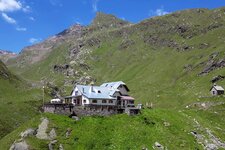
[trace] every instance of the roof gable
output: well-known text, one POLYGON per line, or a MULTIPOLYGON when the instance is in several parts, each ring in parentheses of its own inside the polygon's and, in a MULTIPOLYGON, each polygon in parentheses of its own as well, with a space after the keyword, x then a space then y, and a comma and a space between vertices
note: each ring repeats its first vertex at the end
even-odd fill
POLYGON ((212 86, 213 87, 209 90, 211 91, 213 88, 218 91, 224 91, 223 87, 221 86, 216 85, 212 86))
POLYGON ((125 83, 121 81, 116 81, 118 82, 110 82, 104 83, 100 86, 102 87, 106 87, 111 88, 118 89, 120 85, 123 85, 126 89, 128 92, 129 90, 125 83))

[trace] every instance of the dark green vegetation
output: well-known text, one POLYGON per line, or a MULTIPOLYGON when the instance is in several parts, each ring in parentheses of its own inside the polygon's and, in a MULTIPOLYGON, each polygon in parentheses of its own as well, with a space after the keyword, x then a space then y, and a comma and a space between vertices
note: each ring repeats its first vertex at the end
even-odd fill
POLYGON ((34 116, 38 113, 38 106, 40 106, 40 102, 37 101, 41 99, 40 91, 35 89, 30 88, 26 83, 11 73, 1 61, 0 62, 0 115, 0 138, 9 133, 14 129, 20 125, 34 116))
MULTIPOLYGON (((45 83, 50 82, 66 93, 70 92, 71 88, 75 82, 82 83, 89 83, 94 80, 98 84, 107 81, 114 81, 121 80, 125 82, 131 90, 130 94, 136 98, 138 103, 153 103, 153 110, 145 110, 141 115, 134 117, 129 117, 125 115, 121 115, 103 118, 97 117, 82 118, 80 122, 75 122, 65 117, 53 115, 46 115, 51 121, 51 125, 57 129, 58 140, 68 149, 107 149, 139 149, 145 146, 149 148, 157 141, 170 149, 194 149, 199 147, 190 132, 194 130, 208 137, 204 129, 209 128, 215 136, 225 142, 225 136, 222 134, 225 129, 224 113, 224 97, 211 97, 209 90, 212 85, 211 81, 214 76, 225 75, 225 45, 225 8, 213 9, 215 10, 199 9, 187 10, 178 12, 160 17, 156 17, 145 20, 137 24, 131 24, 125 21, 118 19, 113 16, 99 13, 91 25, 86 27, 75 26, 58 34, 55 38, 57 45, 53 40, 49 39, 38 45, 28 48, 29 50, 23 51, 18 57, 7 62, 10 69, 30 82, 38 82, 42 79, 45 83), (45 53, 44 58, 36 49, 46 47, 53 47, 45 53), (71 128, 73 132, 69 139, 65 139, 64 135, 67 128, 71 128), (195 123, 194 118, 198 121, 202 129, 197 128, 195 123), (170 122, 170 127, 164 126, 163 122, 170 122), (190 108, 184 108, 189 104, 190 108)), ((18 129, 0 141, 0 144, 10 142, 17 137, 15 135, 25 129, 18 129)), ((19 108, 25 107, 31 109, 29 106, 24 106, 22 99, 28 99, 25 94, 15 104, 19 108)), ((221 80, 216 83, 225 87, 225 80, 221 80)), ((40 149, 46 146, 46 141, 39 141, 41 146, 40 149)), ((28 139, 31 145, 36 143, 35 139, 28 139)), ((10 86, 9 94, 15 93, 10 86)), ((4 108, 8 112, 12 109, 4 108)), ((31 96, 36 100, 41 99, 31 96)), ((23 126, 29 127, 29 123, 23 126)), ((6 148, 10 146, 5 144, 6 148)))

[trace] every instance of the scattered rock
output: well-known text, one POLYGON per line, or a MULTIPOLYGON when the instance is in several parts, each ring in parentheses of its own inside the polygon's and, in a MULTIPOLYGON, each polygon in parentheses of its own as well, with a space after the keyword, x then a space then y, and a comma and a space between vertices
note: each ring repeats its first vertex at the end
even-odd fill
POLYGON ((30 128, 25 131, 20 133, 21 138, 26 138, 27 136, 31 136, 35 135, 36 131, 34 129, 30 128))
POLYGON ((50 143, 48 145, 49 150, 54 150, 54 145, 59 141, 55 140, 52 140, 54 141, 50 141, 50 143))
POLYGON ((189 64, 187 64, 184 66, 184 70, 187 71, 191 71, 193 69, 193 65, 189 64))
POLYGON ((95 47, 93 46, 99 47, 101 43, 100 39, 96 38, 91 38, 85 41, 88 46, 91 47, 95 47))
POLYGON ((122 42, 119 47, 119 49, 126 49, 135 44, 135 41, 133 40, 128 39, 123 41, 122 42))
POLYGON ((77 121, 81 120, 80 119, 80 118, 76 116, 72 116, 72 120, 73 119, 77 121))
POLYGON ((165 122, 163 123, 165 127, 169 127, 170 125, 170 123, 169 122, 165 122))
POLYGON ((63 89, 61 89, 57 86, 52 83, 48 82, 46 87, 45 92, 49 92, 47 93, 51 95, 51 97, 62 99, 61 98, 61 94, 63 93, 63 89))
POLYGON ((225 149, 225 142, 222 142, 222 141, 210 132, 212 131, 207 128, 203 128, 195 118, 193 119, 196 125, 195 126, 196 130, 200 130, 202 132, 200 133, 204 132, 208 135, 206 136, 205 136, 202 134, 196 132, 198 131, 191 131, 191 134, 196 137, 197 142, 203 146, 205 148, 203 149, 210 150, 216 150, 220 148, 225 149))
POLYGON ((202 43, 197 47, 200 49, 205 49, 209 47, 210 45, 207 43, 202 43))
POLYGON ((64 150, 63 145, 61 143, 59 146, 59 150, 64 150))
POLYGON ((156 149, 160 150, 164 150, 164 146, 157 142, 155 142, 153 148, 156 149))
POLYGON ((225 102, 212 102, 208 101, 210 102, 199 102, 193 103, 187 106, 191 108, 196 107, 194 108, 198 107, 197 108, 205 110, 215 106, 221 105, 225 104, 225 102))
POLYGON ((81 63, 80 62, 79 66, 84 69, 86 70, 90 70, 90 68, 87 64, 81 63))
POLYGON ((213 83, 217 82, 218 81, 223 80, 225 77, 225 76, 219 75, 214 77, 213 77, 211 81, 213 83))
POLYGON ((68 69, 66 73, 67 76, 74 76, 75 74, 75 73, 73 69, 68 69))
POLYGON ((214 144, 207 144, 205 147, 206 150, 217 150, 219 148, 214 144))
POLYGON ((23 141, 16 143, 15 141, 14 145, 13 143, 9 150, 28 150, 29 148, 28 144, 24 141, 23 141))
POLYGON ((95 81, 91 76, 83 76, 77 80, 76 83, 82 84, 86 85, 92 82, 96 82, 95 81))
POLYGON ((66 137, 67 139, 70 135, 72 131, 69 127, 66 132, 66 137))
POLYGON ((59 72, 62 73, 69 69, 70 65, 66 64, 62 65, 54 65, 53 68, 55 72, 59 72))
POLYGON ((54 139, 58 136, 57 135, 54 128, 50 131, 49 135, 50 139, 54 139))
POLYGON ((46 132, 46 131, 48 127, 49 122, 47 118, 43 118, 41 119, 42 121, 38 128, 36 136, 39 140, 40 139, 48 140, 49 138, 46 132))

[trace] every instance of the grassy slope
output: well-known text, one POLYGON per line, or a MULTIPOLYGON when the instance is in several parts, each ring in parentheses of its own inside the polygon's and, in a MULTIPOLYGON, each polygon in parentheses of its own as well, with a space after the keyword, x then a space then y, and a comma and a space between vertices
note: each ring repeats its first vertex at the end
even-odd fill
MULTIPOLYGON (((168 110, 157 110, 144 110, 142 114, 137 116, 131 117, 124 115, 117 115, 110 117, 86 117, 77 122, 66 117, 49 114, 45 114, 46 117, 50 118, 49 132, 52 127, 56 129, 58 144, 60 143, 63 144, 64 148, 68 150, 77 149, 97 149, 95 150, 104 149, 140 149, 144 147, 151 148, 157 140, 158 141, 169 149, 177 149, 178 147, 182 147, 182 149, 195 149, 201 147, 194 141, 194 137, 188 133, 192 128, 192 122, 184 117, 182 113, 178 114, 174 111, 168 110), (72 130, 71 134, 68 139, 65 137, 65 133, 68 128, 72 130), (164 125, 165 122, 170 123, 169 127, 164 125)), ((4 138, 0 143, 4 143, 2 148, 7 149, 10 142, 12 142, 11 136, 19 137, 19 133, 27 128, 36 127, 41 120, 35 119, 20 128, 4 138)), ((30 137, 25 140, 30 144, 31 148, 38 149, 47 150, 47 141, 40 140, 30 137)))
MULTIPOLYGON (((201 24, 203 28, 207 28, 207 26, 214 22, 213 19, 209 21, 210 16, 215 15, 212 11, 204 13, 204 16, 195 12, 193 13, 188 11, 181 14, 177 20, 178 23, 174 24, 174 16, 166 16, 149 20, 149 24, 144 31, 141 31, 146 21, 137 25, 136 27, 131 27, 127 30, 132 30, 135 28, 132 35, 129 36, 129 39, 135 41, 135 44, 126 49, 119 49, 124 37, 109 38, 112 33, 105 37, 111 40, 105 40, 100 47, 93 52, 93 59, 88 63, 93 67, 92 73, 97 79, 98 83, 114 80, 122 80, 127 83, 131 90, 131 94, 138 98, 139 102, 152 102, 156 105, 162 107, 177 107, 184 106, 189 103, 194 101, 198 101, 200 96, 210 96, 209 89, 211 86, 210 80, 217 75, 225 75, 225 69, 218 69, 204 76, 197 76, 205 67, 199 63, 208 60, 210 55, 215 52, 219 52, 220 54, 219 58, 224 57, 224 39, 222 38, 225 33, 224 26, 207 32, 202 34, 198 34, 190 39, 185 39, 174 33, 168 33, 170 28, 172 28, 177 24, 182 23, 181 17, 188 18, 188 14, 190 16, 188 22, 194 26, 197 24, 201 24), (180 52, 175 49, 164 46, 156 49, 154 45, 147 45, 143 41, 142 35, 146 33, 159 36, 160 39, 162 34, 175 40, 178 44, 181 40, 186 42, 184 43, 194 48, 192 50, 182 51, 180 52), (156 27, 156 30, 152 30, 156 25, 151 25, 150 22, 161 22, 165 21, 166 26, 168 29, 164 29, 164 26, 160 27, 156 27), (211 46, 203 49, 198 48, 198 46, 203 43, 207 43, 211 46), (190 65, 194 66, 194 69, 190 71, 186 71, 184 68, 185 65, 190 65)), ((224 81, 217 83, 223 85, 224 81)), ((224 21, 219 22, 224 24, 224 21)))
POLYGON ((8 74, 8 76, 6 79, 5 77, 0 75, 0 115, 1 113, 0 122, 0 138, 7 134, 13 130, 32 117, 36 115, 38 111, 37 107, 40 103, 41 102, 37 101, 41 99, 40 90, 32 89, 21 80, 9 72, 7 68, 0 61, 0 70, 6 74, 8 74))

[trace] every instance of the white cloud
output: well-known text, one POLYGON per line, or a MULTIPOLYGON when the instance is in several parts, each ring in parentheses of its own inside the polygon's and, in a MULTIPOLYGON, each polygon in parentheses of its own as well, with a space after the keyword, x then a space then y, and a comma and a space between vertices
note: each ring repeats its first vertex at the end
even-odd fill
POLYGON ((98 11, 98 4, 99 0, 93 0, 92 7, 93 11, 96 12, 98 11))
POLYGON ((31 7, 27 5, 26 6, 22 8, 23 12, 27 13, 31 12, 31 7))
POLYGON ((16 30, 19 31, 27 31, 27 28, 21 27, 17 27, 16 30))
POLYGON ((29 43, 33 44, 38 42, 42 39, 35 38, 31 38, 27 41, 29 41, 29 43))
POLYGON ((159 8, 155 10, 151 10, 149 14, 149 16, 161 16, 171 13, 169 12, 164 10, 164 7, 160 7, 162 8, 159 8))
POLYGON ((5 13, 2 13, 2 16, 5 21, 11 24, 16 24, 17 23, 16 20, 10 17, 5 13))
POLYGON ((34 17, 30 17, 28 18, 32 21, 35 21, 35 18, 34 17))
POLYGON ((22 5, 20 1, 12 0, 0 0, 0 11, 5 12, 10 12, 22 9, 22 5))
POLYGON ((161 9, 157 9, 155 13, 156 13, 157 16, 162 16, 165 15, 170 13, 166 11, 165 11, 162 7, 161 9))

